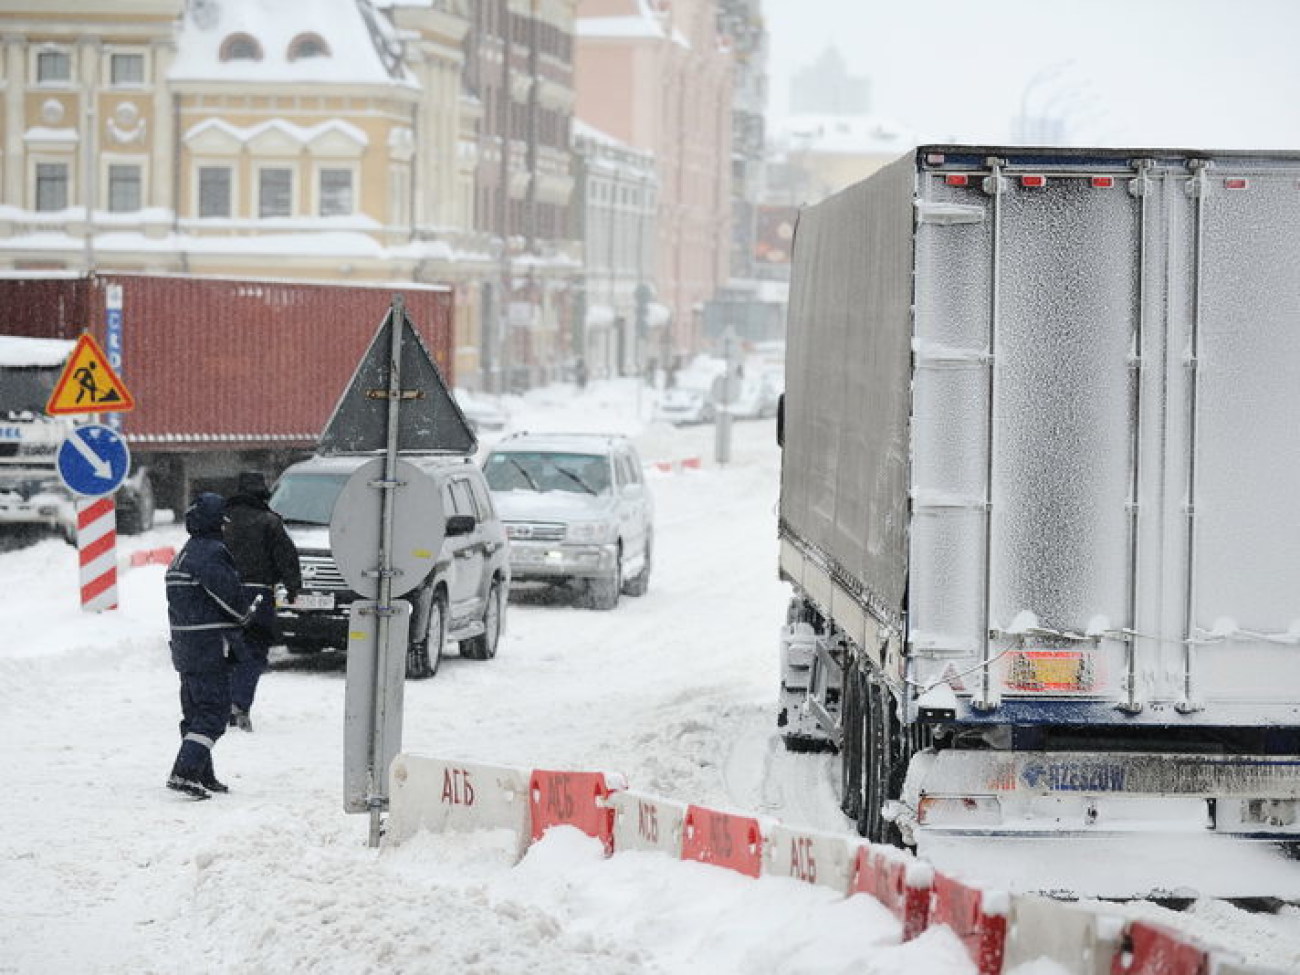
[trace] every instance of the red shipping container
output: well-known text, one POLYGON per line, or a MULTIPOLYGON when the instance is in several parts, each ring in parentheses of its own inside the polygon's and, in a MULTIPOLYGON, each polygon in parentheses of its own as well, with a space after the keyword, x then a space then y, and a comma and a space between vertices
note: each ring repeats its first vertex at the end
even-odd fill
POLYGON ((397 292, 403 294, 408 314, 448 385, 452 387, 453 297, 450 287, 410 284, 390 285, 340 284, 107 273, 88 275, 55 274, 0 278, 0 308, 5 308, 4 334, 73 340, 86 328, 107 348, 105 291, 112 284, 122 287, 121 366, 117 371, 137 403, 135 411, 122 415, 124 434, 133 448, 138 444, 157 451, 255 448, 313 448, 397 292))

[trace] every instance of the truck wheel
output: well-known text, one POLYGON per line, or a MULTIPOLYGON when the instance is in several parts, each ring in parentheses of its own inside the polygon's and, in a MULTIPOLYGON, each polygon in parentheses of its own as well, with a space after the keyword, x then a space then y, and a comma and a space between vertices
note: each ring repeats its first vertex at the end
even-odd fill
POLYGON ((128 487, 118 492, 117 499, 117 528, 122 535, 138 535, 152 529, 154 524, 155 500, 148 478, 143 476, 138 487, 128 487))
POLYGON ((865 730, 863 724, 863 708, 865 679, 860 669, 854 664, 845 675, 845 690, 842 717, 843 734, 841 768, 841 808, 845 815, 856 821, 861 813, 863 802, 862 786, 863 774, 865 730))
POLYGON ((413 680, 423 680, 432 678, 439 668, 443 654, 446 635, 446 621, 444 604, 440 593, 434 593, 430 606, 427 630, 423 639, 411 642, 408 651, 406 678, 413 680))
POLYGON ((897 798, 910 756, 908 748, 904 744, 891 693, 883 683, 864 674, 865 692, 865 744, 863 760, 860 764, 862 779, 862 804, 857 821, 858 832, 872 842, 901 845, 901 836, 893 823, 884 818, 882 809, 886 802, 897 798))
POLYGON ((503 622, 503 599, 502 588, 499 581, 494 579, 491 584, 485 606, 483 620, 484 634, 461 641, 460 652, 462 657, 477 660, 487 660, 495 657, 503 622))

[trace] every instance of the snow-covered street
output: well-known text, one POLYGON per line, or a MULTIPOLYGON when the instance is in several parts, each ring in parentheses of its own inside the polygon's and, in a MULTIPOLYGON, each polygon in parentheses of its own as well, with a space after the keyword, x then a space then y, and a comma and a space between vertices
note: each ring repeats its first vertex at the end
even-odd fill
MULTIPOLYGON (((260 687, 252 735, 232 730, 215 748, 216 767, 232 793, 195 804, 162 787, 177 745, 177 680, 169 662, 162 565, 122 571, 119 610, 95 616, 79 610, 75 549, 52 539, 1 556, 0 738, 6 787, 0 795, 0 972, 415 972, 914 973, 963 975, 976 970, 953 934, 940 927, 900 945, 898 921, 876 902, 776 878, 755 879, 643 852, 603 857, 599 843, 568 828, 554 830, 515 865, 512 837, 501 833, 422 835, 397 848, 369 849, 366 817, 345 815, 342 804, 344 671, 340 660, 279 655, 260 687)), ((403 749, 431 756, 522 767, 620 772, 641 791, 847 834, 851 825, 838 813, 831 757, 786 755, 774 728, 778 629, 785 614, 786 588, 776 577, 777 454, 772 421, 737 423, 730 464, 713 463, 713 426, 675 429, 647 422, 648 406, 633 383, 595 383, 581 396, 565 386, 535 391, 514 406, 513 427, 617 430, 634 435, 647 466, 656 504, 656 558, 649 593, 606 613, 524 599, 511 600, 505 637, 495 661, 461 660, 453 650, 434 680, 406 684, 403 749), (701 467, 660 471, 654 464, 697 457, 701 467)), ((1286 971, 1300 971, 1300 915, 1291 909, 1263 919, 1211 902, 1173 918, 1286 971)), ((183 529, 169 523, 144 536, 119 539, 119 554, 183 543, 183 529)), ((1017 975, 1056 975, 1045 962, 1019 968, 1017 975)))

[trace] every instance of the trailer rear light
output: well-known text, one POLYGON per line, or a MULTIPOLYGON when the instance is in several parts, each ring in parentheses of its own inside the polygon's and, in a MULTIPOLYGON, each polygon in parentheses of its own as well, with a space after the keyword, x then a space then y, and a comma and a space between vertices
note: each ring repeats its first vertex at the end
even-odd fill
POLYGON ((1228 178, 1224 179, 1224 187, 1228 189, 1237 190, 1243 190, 1248 188, 1248 179, 1237 177, 1235 178, 1228 178))
POLYGON ((1115 181, 1114 177, 1106 176, 1093 176, 1091 179, 1091 186, 1094 188, 1111 188, 1115 185, 1115 181))
POLYGON ((955 827, 996 826, 1002 823, 1001 804, 996 796, 923 796, 918 803, 917 820, 920 826, 950 826, 955 827))
POLYGON ((1021 176, 1021 186, 1028 188, 1041 188, 1046 186, 1046 176, 1039 174, 1030 174, 1021 176))
POLYGON ((965 174, 948 174, 945 178, 945 182, 950 186, 967 186, 969 183, 969 176, 965 174))
POLYGON ((1094 669, 1091 655, 1082 651, 1072 650, 1024 650, 1010 654, 1010 665, 1006 683, 1008 689, 1025 692, 1087 692, 1093 689, 1095 682, 1094 669))

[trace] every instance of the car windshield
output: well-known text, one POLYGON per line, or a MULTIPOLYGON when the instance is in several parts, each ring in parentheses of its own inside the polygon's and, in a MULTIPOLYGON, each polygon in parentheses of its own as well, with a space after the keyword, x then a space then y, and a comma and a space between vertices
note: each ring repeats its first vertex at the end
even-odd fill
POLYGON ((485 474, 489 487, 495 491, 532 491, 539 492, 560 491, 595 495, 606 493, 610 487, 609 463, 606 457, 599 455, 545 452, 500 451, 492 454, 485 463, 485 474))
POLYGON ((318 525, 329 525, 335 502, 350 477, 349 473, 326 474, 290 474, 281 477, 269 501, 269 506, 287 522, 318 525))

